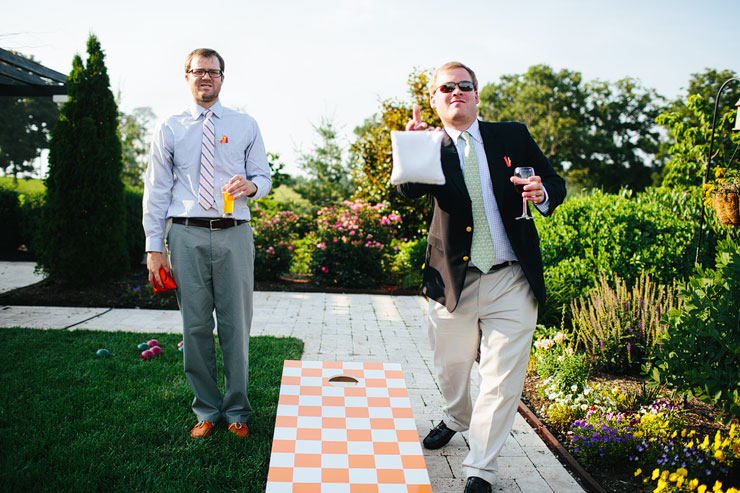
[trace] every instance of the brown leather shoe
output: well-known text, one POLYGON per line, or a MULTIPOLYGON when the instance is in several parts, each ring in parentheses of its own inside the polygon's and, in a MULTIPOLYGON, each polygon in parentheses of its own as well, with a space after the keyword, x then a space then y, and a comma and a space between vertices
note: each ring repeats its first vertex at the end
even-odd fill
POLYGON ((236 422, 238 423, 229 423, 228 427, 228 431, 230 432, 239 438, 246 438, 249 434, 249 430, 246 423, 236 422))
POLYGON ((191 430, 190 434, 192 438, 196 439, 201 438, 205 438, 209 436, 212 432, 215 425, 211 422, 205 421, 199 421, 191 430))

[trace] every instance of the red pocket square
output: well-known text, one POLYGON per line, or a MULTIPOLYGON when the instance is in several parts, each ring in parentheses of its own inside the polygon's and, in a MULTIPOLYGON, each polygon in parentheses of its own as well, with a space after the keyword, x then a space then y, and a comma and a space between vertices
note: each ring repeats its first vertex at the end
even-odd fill
POLYGON ((164 288, 159 287, 155 281, 153 288, 153 293, 159 293, 171 290, 177 288, 176 284, 173 278, 169 276, 164 268, 160 268, 159 274, 162 282, 164 286, 164 288))

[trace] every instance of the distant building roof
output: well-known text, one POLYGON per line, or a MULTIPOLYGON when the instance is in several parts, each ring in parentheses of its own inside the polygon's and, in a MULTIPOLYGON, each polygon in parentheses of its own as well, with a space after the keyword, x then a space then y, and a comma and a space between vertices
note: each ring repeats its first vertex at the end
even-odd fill
POLYGON ((67 93, 65 85, 67 76, 17 54, 0 48, 0 96, 11 96, 22 97, 43 96, 50 97, 67 93))

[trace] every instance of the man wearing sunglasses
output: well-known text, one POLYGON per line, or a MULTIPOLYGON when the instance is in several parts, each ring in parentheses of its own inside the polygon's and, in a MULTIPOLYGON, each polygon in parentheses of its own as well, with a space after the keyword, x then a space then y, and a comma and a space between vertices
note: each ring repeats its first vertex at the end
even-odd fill
POLYGON ((143 223, 146 235, 147 266, 151 285, 164 286, 159 272, 171 274, 177 285, 177 297, 183 319, 184 371, 194 393, 192 408, 198 421, 191 431, 192 438, 204 438, 210 435, 216 423, 225 420, 231 433, 240 438, 248 436, 247 420, 252 411, 248 399, 248 352, 252 312, 254 247, 247 198, 255 200, 267 195, 271 187, 270 169, 259 127, 251 116, 223 107, 218 98, 224 79, 224 60, 215 50, 199 49, 188 54, 185 65, 185 78, 194 99, 188 109, 167 119, 155 131, 149 165, 146 172, 143 205, 143 223), (213 314, 215 309, 219 344, 223 357, 225 392, 223 397, 218 387, 213 314), (227 218, 222 191, 233 196, 233 213, 227 218))
MULTIPOLYGON (((433 216, 429 231, 422 292, 429 298, 429 334, 438 381, 445 401, 444 420, 431 430, 422 443, 429 449, 437 449, 446 445, 456 433, 468 430, 470 450, 462 465, 467 478, 465 493, 489 492, 497 470, 496 460, 512 427, 522 390, 539 303, 545 302, 545 287, 539 241, 533 221, 516 219, 522 212, 522 199, 532 202, 541 214, 550 215, 566 196, 564 181, 556 173, 523 124, 482 122, 477 119, 478 83, 473 70, 458 62, 450 62, 439 68, 430 81, 430 104, 437 112, 444 126, 441 160, 446 183, 442 185, 408 183, 397 186, 400 194, 413 199, 428 194, 433 204, 433 216), (470 396, 470 371, 475 360, 479 359, 480 393, 474 404, 470 396), (527 180, 514 177, 516 166, 533 167, 536 175, 527 180), (517 192, 514 184, 523 185, 523 193, 517 192)), ((405 130, 427 130, 417 107, 405 130)))

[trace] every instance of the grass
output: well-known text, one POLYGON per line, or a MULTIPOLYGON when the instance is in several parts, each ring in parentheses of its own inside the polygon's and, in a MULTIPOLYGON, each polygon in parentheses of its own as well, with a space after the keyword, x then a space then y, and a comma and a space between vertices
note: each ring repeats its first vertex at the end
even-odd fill
POLYGON ((250 347, 250 381, 249 396, 253 411, 249 423, 250 435, 245 441, 234 438, 222 425, 206 440, 191 440, 189 431, 196 421, 191 409, 192 393, 183 373, 182 357, 175 347, 182 337, 171 334, 145 334, 80 331, 45 331, 14 328, 0 330, 0 340, 5 356, 0 375, 0 479, 3 491, 240 491, 261 492, 265 489, 283 360, 300 359, 304 343, 294 338, 252 337, 250 347), (160 341, 164 354, 148 362, 139 360, 138 344, 153 337, 160 341), (95 359, 95 351, 106 347, 113 355, 108 359, 95 359))
POLYGON ((17 183, 14 177, 0 177, 0 187, 16 191, 22 193, 36 193, 45 191, 45 185, 43 180, 37 179, 18 179, 17 183))

